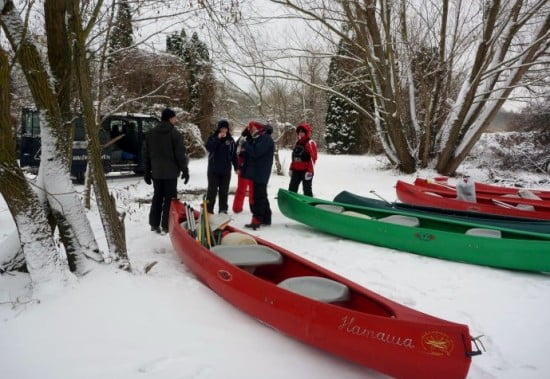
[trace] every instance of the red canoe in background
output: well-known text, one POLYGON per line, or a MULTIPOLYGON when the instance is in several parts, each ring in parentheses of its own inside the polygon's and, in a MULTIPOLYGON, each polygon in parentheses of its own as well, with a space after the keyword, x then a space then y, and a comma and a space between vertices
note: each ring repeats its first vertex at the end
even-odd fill
MULTIPOLYGON (((546 212, 550 213, 550 201, 547 201, 540 198, 527 198, 512 194, 490 194, 476 191, 476 199, 478 203, 485 204, 505 206, 508 204, 524 210, 530 209, 536 211, 546 212)), ((413 185, 425 188, 432 192, 448 198, 457 198, 457 193, 456 188, 430 179, 416 178, 413 185)), ((535 194, 531 193, 529 195, 533 196, 535 194)))
MULTIPOLYGON (((500 186, 483 183, 479 182, 475 182, 475 187, 476 193, 483 194, 500 196, 505 195, 518 195, 519 190, 527 190, 539 197, 543 200, 550 201, 550 190, 529 189, 525 188, 520 188, 500 186)), ((455 189, 455 187, 447 182, 448 177, 438 177, 433 179, 437 183, 445 185, 455 189)), ((430 180, 428 179, 420 179, 423 180, 430 180)))
POLYGON ((534 200, 507 198, 500 196, 493 197, 489 196, 479 196, 476 203, 456 199, 456 191, 449 188, 435 188, 440 184, 426 185, 413 185, 399 180, 396 185, 396 191, 398 199, 402 202, 408 204, 441 208, 501 215, 524 218, 546 220, 550 220, 550 211, 547 207, 548 202, 544 201, 542 206, 538 205, 534 205, 535 210, 528 210, 517 208, 518 204, 528 205, 541 200, 534 200))
POLYGON ((464 378, 468 372, 472 356, 481 353, 478 349, 472 351, 472 340, 467 326, 443 320, 414 310, 396 303, 265 240, 243 233, 229 226, 225 227, 226 237, 240 235, 252 240, 256 245, 227 245, 221 244, 208 249, 198 242, 187 230, 185 206, 177 200, 173 200, 170 211, 170 235, 173 246, 183 262, 203 283, 231 304, 271 327, 301 341, 388 375, 399 378, 464 378))

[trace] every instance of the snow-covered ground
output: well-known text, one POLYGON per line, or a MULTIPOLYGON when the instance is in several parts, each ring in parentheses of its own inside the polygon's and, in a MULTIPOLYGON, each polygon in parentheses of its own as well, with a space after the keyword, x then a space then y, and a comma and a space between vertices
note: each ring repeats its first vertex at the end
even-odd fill
MULTIPOLYGON (((140 201, 151 197, 152 189, 138 177, 110 178, 109 185, 117 195, 119 205, 127 210, 126 223, 129 255, 134 269, 133 275, 109 266, 101 266, 64 291, 38 299, 29 291, 27 274, 5 274, 0 276, 0 378, 95 378, 331 378, 380 378, 384 376, 296 341, 267 327, 231 306, 203 285, 179 262, 168 237, 150 233, 147 221, 149 206, 140 201), (159 262, 146 274, 143 269, 153 261, 159 262)), ((269 195, 273 212, 273 224, 254 233, 313 261, 393 300, 432 315, 468 325, 473 336, 482 335, 487 352, 473 359, 468 378, 550 378, 550 362, 548 350, 550 346, 550 275, 508 271, 435 259, 355 242, 324 234, 286 218, 279 212, 275 197, 278 187, 288 187, 289 178, 273 175, 269 187, 269 195)), ((388 200, 395 200, 394 184, 397 179, 412 181, 415 177, 384 170, 381 158, 361 156, 331 156, 320 154, 312 187, 317 198, 331 199, 343 189, 366 195, 372 189, 388 200)), ((191 179, 185 189, 206 189, 206 160, 192 160, 190 165, 191 179)), ((0 245, 14 227, 5 203, 0 197, 0 245)), ((103 248, 105 244, 98 215, 93 209, 89 214, 103 248)), ((233 226, 241 227, 249 221, 250 213, 246 211, 233 217, 233 226)), ((482 171, 469 170, 474 179, 486 180, 482 171)), ((184 195, 182 199, 198 204, 198 197, 184 195)), ((287 167, 290 151, 283 151, 281 156, 287 167)), ((432 176, 433 171, 420 174, 432 176)))

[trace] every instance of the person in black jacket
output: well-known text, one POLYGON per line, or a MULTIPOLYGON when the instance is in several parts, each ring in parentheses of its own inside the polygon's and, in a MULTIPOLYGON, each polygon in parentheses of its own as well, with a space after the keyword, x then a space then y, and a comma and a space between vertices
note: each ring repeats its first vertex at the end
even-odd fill
POLYGON ((209 154, 208 159, 207 180, 208 178, 207 199, 207 209, 209 213, 213 213, 217 194, 219 198, 219 206, 218 204, 219 213, 227 213, 228 209, 228 194, 231 175, 231 167, 233 166, 236 172, 237 168, 236 144, 230 133, 228 120, 220 120, 214 133, 208 139, 205 146, 209 154))
POLYGON ((188 161, 182 135, 175 129, 176 119, 175 112, 167 108, 162 111, 161 122, 146 134, 143 151, 144 161, 144 179, 147 184, 153 184, 154 190, 149 217, 149 222, 152 231, 159 233, 168 231, 169 210, 171 199, 177 197, 177 180, 180 173, 185 185, 189 180, 188 161))
POLYGON ((243 143, 242 148, 246 155, 242 169, 242 176, 253 181, 253 201, 251 205, 252 219, 250 223, 244 226, 248 228, 256 229, 262 225, 271 225, 272 212, 271 211, 267 191, 267 186, 271 173, 273 161, 274 149, 274 142, 271 136, 273 130, 271 126, 260 123, 255 121, 251 121, 248 126, 250 133, 250 137, 243 143))

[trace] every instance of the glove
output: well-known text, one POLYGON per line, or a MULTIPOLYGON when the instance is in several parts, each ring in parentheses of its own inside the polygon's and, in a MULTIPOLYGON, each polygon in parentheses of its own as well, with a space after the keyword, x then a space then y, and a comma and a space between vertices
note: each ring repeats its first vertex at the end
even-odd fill
POLYGON ((152 184, 152 180, 151 173, 145 173, 144 176, 144 180, 146 183, 146 184, 150 185, 152 184))
POLYGON ((307 182, 308 181, 312 180, 313 176, 313 173, 309 172, 306 172, 304 178, 307 182))
POLYGON ((184 171, 183 173, 182 171, 181 179, 185 180, 184 181, 184 184, 187 184, 189 180, 190 176, 189 178, 189 173, 188 171, 184 171))

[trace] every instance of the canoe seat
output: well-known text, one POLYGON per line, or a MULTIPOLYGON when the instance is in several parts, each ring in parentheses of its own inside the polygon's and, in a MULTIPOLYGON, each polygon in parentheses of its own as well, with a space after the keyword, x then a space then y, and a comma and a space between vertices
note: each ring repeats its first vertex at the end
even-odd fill
POLYGON ((466 231, 465 234, 469 235, 485 237, 494 238, 501 238, 502 234, 500 230, 496 230, 480 228, 471 228, 466 231))
POLYGON ((298 294, 321 302, 330 303, 334 302, 345 301, 349 299, 349 288, 345 285, 333 280, 325 278, 313 276, 302 276, 287 279, 279 283, 278 286, 298 294))
POLYGON ((228 245, 219 245, 212 247, 211 251, 216 255, 223 259, 252 273, 256 267, 264 265, 273 265, 282 264, 283 260, 282 255, 278 252, 266 246, 258 245, 240 245, 236 246, 228 245))
POLYGON ((341 213, 345 210, 344 207, 336 205, 328 204, 316 204, 315 207, 318 208, 328 211, 336 213, 341 213))
POLYGON ((378 219, 378 221, 390 223, 404 226, 417 227, 418 227, 420 223, 418 218, 417 217, 401 215, 392 215, 382 218, 378 219))
POLYGON ((534 211, 535 209, 536 208, 532 205, 526 204, 518 204, 514 207, 517 209, 529 211, 534 211))
POLYGON ((526 199, 538 200, 542 200, 543 199, 531 191, 526 189, 522 189, 518 191, 519 198, 520 197, 526 199))
POLYGON ((341 213, 344 215, 352 216, 354 217, 366 219, 371 219, 373 218, 369 216, 358 212, 352 211, 345 211, 341 213))

